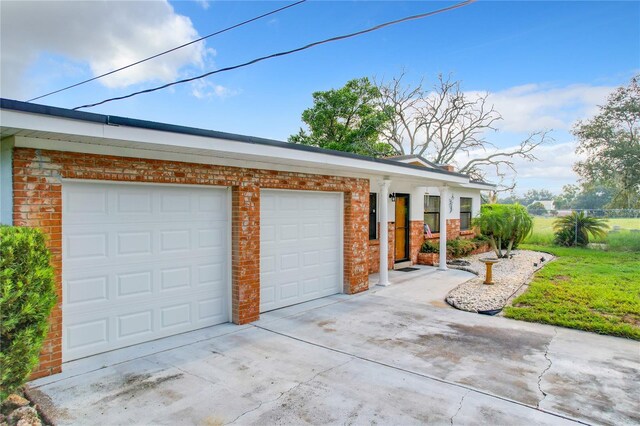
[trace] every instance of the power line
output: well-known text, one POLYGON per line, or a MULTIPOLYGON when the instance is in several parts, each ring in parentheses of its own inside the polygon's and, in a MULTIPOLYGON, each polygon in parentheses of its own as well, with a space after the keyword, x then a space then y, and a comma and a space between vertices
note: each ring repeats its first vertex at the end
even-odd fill
POLYGON ((200 79, 211 75, 242 68, 262 61, 303 51, 319 45, 354 37, 381 29, 385 27, 408 21, 420 19, 459 8, 463 7, 476 1, 477 0, 466 0, 466 1, 447 7, 430 12, 424 13, 386 22, 364 30, 344 35, 334 37, 311 43, 301 47, 257 58, 247 62, 238 65, 222 68, 218 70, 208 72, 195 77, 183 79, 152 88, 131 93, 123 96, 110 98, 91 104, 84 105, 73 108, 75 110, 94 107, 100 105, 113 101, 125 99, 142 94, 149 93, 177 85, 200 79))
POLYGON ((159 53, 122 67, 94 77, 71 85, 45 94, 28 100, 25 102, 30 102, 70 89, 90 82, 115 73, 137 65, 142 63, 185 47, 231 30, 255 21, 277 13, 298 5, 307 1, 308 0, 299 0, 299 1, 263 14, 218 31, 181 45, 159 53))

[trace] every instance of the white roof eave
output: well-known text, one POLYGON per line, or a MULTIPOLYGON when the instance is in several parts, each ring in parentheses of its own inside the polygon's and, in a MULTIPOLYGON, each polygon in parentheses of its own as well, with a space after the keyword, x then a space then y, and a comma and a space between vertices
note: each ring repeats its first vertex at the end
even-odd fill
POLYGON ((426 180, 462 186, 470 185, 467 177, 418 169, 404 165, 397 165, 311 151, 239 141, 135 127, 112 125, 3 109, 0 116, 0 121, 4 134, 6 129, 21 129, 17 134, 35 138, 70 140, 81 143, 182 153, 206 152, 210 155, 218 154, 230 158, 251 161, 268 160, 273 163, 296 166, 312 166, 317 169, 349 171, 356 173, 366 173, 378 176, 401 177, 426 180))

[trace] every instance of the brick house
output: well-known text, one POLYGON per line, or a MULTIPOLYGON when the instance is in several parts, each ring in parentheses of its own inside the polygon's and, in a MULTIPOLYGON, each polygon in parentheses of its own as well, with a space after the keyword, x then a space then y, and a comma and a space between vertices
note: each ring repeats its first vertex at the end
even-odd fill
POLYGON ((59 301, 52 314, 51 326, 34 378, 60 372, 64 362, 224 322, 243 324, 259 319, 260 313, 337 293, 353 294, 369 289, 368 274, 380 271, 380 285, 388 285, 387 269, 415 262, 428 225, 431 239, 471 234, 469 223, 480 207, 480 191, 494 187, 417 157, 378 159, 270 140, 133 119, 81 112, 3 99, 0 112, 0 203, 1 223, 42 228, 47 236, 58 286, 59 301))

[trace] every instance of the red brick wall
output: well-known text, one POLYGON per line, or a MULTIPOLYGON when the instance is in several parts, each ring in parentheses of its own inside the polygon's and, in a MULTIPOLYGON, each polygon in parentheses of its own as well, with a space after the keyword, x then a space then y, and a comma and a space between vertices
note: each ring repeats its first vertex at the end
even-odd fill
POLYGON ((259 319, 260 287, 260 198, 259 187, 253 185, 232 187, 232 293, 232 321, 237 324, 244 324, 259 319))
MULTIPOLYGON (((458 238, 472 239, 475 234, 473 230, 460 231, 460 219, 446 219, 447 231, 447 241, 452 240, 458 238)), ((435 243, 439 242, 440 238, 440 233, 432 233, 431 237, 424 236, 425 240, 435 243)))
MULTIPOLYGON (((424 232, 424 221, 410 221, 410 260, 413 264, 417 263, 417 259, 420 248, 425 239, 424 232)), ((379 272, 379 240, 369 240, 369 274, 379 272)), ((389 222, 389 240, 388 263, 389 269, 392 270, 395 262, 395 222, 389 222)))
MULTIPOLYGON (((369 240, 369 245, 368 254, 369 258, 368 273, 370 274, 379 272, 380 265, 379 250, 380 250, 379 243, 379 238, 375 240, 369 240)), ((388 268, 389 270, 393 269, 395 248, 395 222, 388 222, 388 268)), ((378 223, 378 237, 380 233, 380 228, 378 223)))
POLYGON ((410 256, 412 264, 416 264, 417 262, 418 254, 424 240, 424 221, 410 221, 410 256))
POLYGON ((379 244, 379 240, 369 240, 369 248, 368 252, 369 256, 368 271, 369 274, 379 272, 380 265, 379 258, 379 252, 380 248, 379 244))
POLYGON ((258 320, 260 285, 259 270, 260 188, 329 191, 344 192, 344 292, 350 294, 368 289, 368 214, 369 180, 352 178, 177 162, 18 148, 14 151, 13 170, 14 208, 13 217, 15 226, 27 226, 41 228, 48 237, 48 244, 52 254, 52 264, 55 269, 59 300, 51 315, 50 330, 41 353, 40 364, 31 378, 47 376, 61 371, 62 347, 62 288, 62 178, 157 183, 194 184, 232 187, 232 319, 240 324, 258 320))
POLYGON ((389 231, 388 254, 388 265, 390 270, 394 268, 395 258, 395 222, 389 222, 388 227, 389 231))

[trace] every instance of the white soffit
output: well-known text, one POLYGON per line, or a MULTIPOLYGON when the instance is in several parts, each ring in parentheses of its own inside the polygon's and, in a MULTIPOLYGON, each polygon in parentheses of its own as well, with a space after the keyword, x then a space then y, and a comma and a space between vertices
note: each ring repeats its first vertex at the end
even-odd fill
POLYGON ((283 147, 178 133, 124 126, 117 126, 58 117, 7 110, 3 110, 0 118, 2 125, 2 137, 16 135, 16 147, 27 146, 33 143, 20 137, 44 139, 55 139, 58 143, 48 149, 73 150, 71 145, 60 143, 68 141, 84 144, 122 148, 131 148, 155 151, 215 156, 245 161, 253 161, 292 166, 312 167, 316 169, 330 171, 341 170, 347 172, 351 172, 412 178, 425 178, 433 181, 460 184, 468 184, 468 178, 464 177, 390 164, 283 147))

